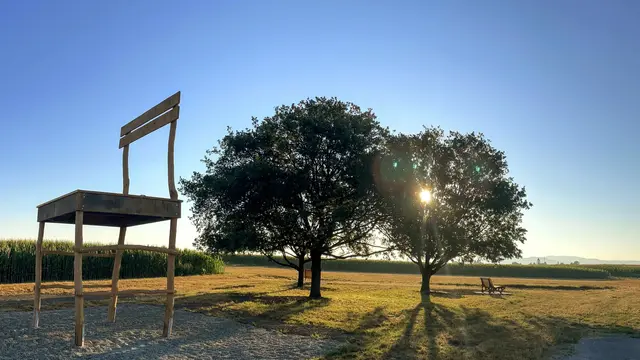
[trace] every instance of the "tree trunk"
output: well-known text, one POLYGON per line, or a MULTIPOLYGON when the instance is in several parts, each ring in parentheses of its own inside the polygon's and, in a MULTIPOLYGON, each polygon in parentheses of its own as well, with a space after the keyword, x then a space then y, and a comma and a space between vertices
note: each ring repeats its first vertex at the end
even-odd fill
POLYGON ((297 287, 299 288, 303 288, 304 282, 304 270, 305 272, 304 266, 305 262, 304 261, 305 257, 304 255, 298 258, 298 276, 297 287))
POLYGON ((432 275, 428 269, 424 269, 422 273, 422 282, 420 292, 423 294, 429 294, 430 292, 430 279, 432 275))
POLYGON ((312 271, 312 275, 311 288, 309 297, 315 299, 321 298, 321 292, 320 288, 321 280, 321 252, 312 250, 311 253, 312 271))

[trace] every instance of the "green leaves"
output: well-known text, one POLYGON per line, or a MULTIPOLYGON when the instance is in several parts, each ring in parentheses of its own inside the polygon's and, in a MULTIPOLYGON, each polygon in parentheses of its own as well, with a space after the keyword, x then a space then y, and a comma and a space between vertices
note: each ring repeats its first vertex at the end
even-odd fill
POLYGON ((275 114, 260 121, 253 117, 251 128, 228 133, 220 142, 218 148, 209 152, 218 158, 205 158, 206 173, 193 173, 192 179, 180 179, 181 191, 194 202, 192 219, 201 233, 195 242, 203 248, 222 252, 251 251, 271 252, 278 251, 304 255, 314 248, 328 255, 339 249, 365 254, 368 250, 369 234, 376 223, 375 215, 380 213, 381 200, 375 188, 373 166, 378 153, 382 151, 388 132, 380 126, 371 110, 363 111, 354 104, 331 98, 318 97, 287 106, 280 106, 275 109, 275 114))
POLYGON ((523 211, 532 206, 526 199, 526 192, 508 177, 508 169, 504 154, 491 146, 483 134, 450 132, 447 136, 438 128, 429 128, 416 135, 398 135, 389 139, 387 156, 395 158, 389 171, 392 175, 377 184, 386 201, 387 220, 383 230, 387 242, 395 247, 398 252, 418 264, 423 270, 433 274, 453 258, 470 258, 478 256, 494 261, 521 254, 516 243, 524 242, 526 231, 521 225, 523 211), (425 208, 415 193, 422 188, 429 188, 433 195, 432 203, 425 208))
POLYGON ((270 256, 275 253, 300 258, 312 253, 334 258, 370 254, 385 247, 376 248, 373 239, 377 233, 382 233, 385 244, 417 263, 423 273, 433 274, 453 258, 469 259, 479 256, 493 261, 520 255, 517 244, 525 241, 526 230, 521 226, 523 211, 532 206, 526 199, 526 192, 509 177, 505 154, 493 147, 482 133, 445 132, 437 127, 425 128, 421 133, 391 135, 387 129, 382 128, 371 110, 363 111, 356 105, 333 98, 318 97, 287 106, 276 107, 273 115, 260 120, 253 118, 251 127, 240 131, 230 131, 205 158, 206 171, 180 180, 181 190, 193 202, 192 219, 199 232, 196 244, 211 251, 226 252, 258 251, 270 256), (429 203, 421 202, 419 193, 428 188, 432 196, 429 203))

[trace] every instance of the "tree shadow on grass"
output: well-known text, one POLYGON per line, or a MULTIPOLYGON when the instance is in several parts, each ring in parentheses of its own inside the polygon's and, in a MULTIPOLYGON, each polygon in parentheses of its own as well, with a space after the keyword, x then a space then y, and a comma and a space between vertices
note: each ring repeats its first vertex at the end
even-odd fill
POLYGON ((609 290, 616 288, 612 286, 589 286, 585 285, 577 286, 555 285, 548 285, 526 284, 504 284, 505 288, 524 289, 533 289, 550 290, 573 291, 601 290, 609 290))
POLYGON ((346 342, 346 345, 327 354, 327 358, 338 358, 353 359, 363 355, 362 350, 369 347, 375 341, 381 328, 383 332, 385 328, 384 324, 390 319, 385 312, 385 308, 380 306, 362 317, 356 312, 349 313, 345 320, 347 322, 355 321, 359 324, 353 332, 339 336, 334 335, 334 339, 346 342))
POLYGON ((490 296, 490 297, 502 299, 513 294, 509 289, 528 290, 528 289, 539 290, 578 291, 605 290, 615 289, 614 287, 608 286, 601 287, 591 286, 561 286, 539 285, 509 284, 505 284, 505 289, 503 294, 495 292, 490 294, 485 290, 484 292, 471 286, 464 286, 467 288, 462 288, 448 289, 444 291, 433 291, 431 294, 432 297, 437 297, 458 299, 467 296, 490 296))
POLYGON ((489 294, 488 292, 482 293, 478 290, 466 289, 454 289, 456 290, 438 291, 434 291, 431 293, 431 297, 438 298, 442 298, 459 299, 465 296, 488 296, 494 298, 503 299, 507 296, 512 295, 509 293, 502 294, 496 293, 489 294))
POLYGON ((304 312, 315 308, 328 306, 331 300, 329 298, 311 299, 306 296, 277 296, 266 293, 249 293, 225 292, 223 293, 212 293, 183 297, 175 300, 175 309, 184 309, 188 311, 204 313, 210 315, 234 319, 239 322, 287 333, 293 333, 301 335, 312 335, 330 337, 339 334, 335 330, 322 327, 287 322, 293 317, 304 312))
POLYGON ((239 285, 234 285, 222 286, 213 288, 213 290, 228 290, 237 289, 244 288, 242 289, 250 288, 254 288, 255 286, 255 285, 237 284, 239 285))
POLYGON ((398 323, 398 335, 386 352, 379 358, 392 359, 538 359, 551 355, 555 345, 576 343, 582 336, 607 333, 622 333, 640 336, 640 329, 616 326, 589 326, 558 317, 533 316, 508 318, 496 317, 484 310, 462 306, 440 304, 428 298, 424 299, 412 309, 405 312, 403 321, 398 323))

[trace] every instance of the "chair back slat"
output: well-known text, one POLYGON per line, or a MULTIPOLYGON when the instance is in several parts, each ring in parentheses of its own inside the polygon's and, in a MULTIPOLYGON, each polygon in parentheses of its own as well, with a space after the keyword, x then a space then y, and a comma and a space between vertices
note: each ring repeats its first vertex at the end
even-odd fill
POLYGON ((133 142, 163 127, 168 124, 171 124, 169 135, 167 158, 168 164, 168 179, 169 195, 172 200, 178 200, 178 195, 175 187, 174 170, 174 145, 176 129, 176 124, 179 117, 181 92, 178 91, 142 114, 121 128, 120 137, 119 148, 123 148, 123 193, 128 195, 129 189, 129 145, 133 142))
POLYGON ((167 111, 172 109, 180 103, 180 99, 181 93, 178 91, 142 114, 122 127, 121 129, 120 138, 126 135, 150 121, 161 115, 167 111))

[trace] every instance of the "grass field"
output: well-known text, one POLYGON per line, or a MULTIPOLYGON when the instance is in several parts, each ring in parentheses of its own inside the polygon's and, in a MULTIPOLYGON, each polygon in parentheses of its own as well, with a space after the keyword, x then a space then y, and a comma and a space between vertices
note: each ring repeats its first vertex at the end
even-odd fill
MULTIPOLYGON (((370 359, 387 358, 470 359, 539 359, 549 355, 556 345, 569 344, 588 334, 609 332, 626 333, 639 336, 640 327, 640 280, 561 280, 502 278, 495 280, 498 285, 506 285, 510 295, 500 296, 478 295, 479 281, 478 277, 435 276, 432 281, 434 290, 439 292, 428 301, 420 298, 419 291, 419 276, 405 275, 323 272, 323 300, 307 300, 308 289, 300 290, 292 288, 296 274, 292 270, 273 268, 228 266, 222 275, 189 276, 176 278, 176 287, 180 294, 176 301, 176 307, 231 318, 284 332, 340 339, 349 343, 345 348, 329 357, 370 359)), ((31 310, 31 293, 33 284, 0 284, 0 295, 7 299, 25 298, 25 302, 8 302, 1 307, 6 310, 31 310)), ((165 284, 165 278, 123 280, 121 288, 162 288, 165 284)), ((108 281, 86 281, 92 290, 107 289, 108 281)), ((71 302, 54 302, 44 299, 43 308, 70 306, 71 302)), ((163 303, 160 297, 122 299, 126 301, 163 303)), ((71 294, 71 290, 47 289, 44 294, 54 295, 71 294)), ((107 303, 90 300, 89 305, 107 303)))

